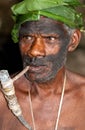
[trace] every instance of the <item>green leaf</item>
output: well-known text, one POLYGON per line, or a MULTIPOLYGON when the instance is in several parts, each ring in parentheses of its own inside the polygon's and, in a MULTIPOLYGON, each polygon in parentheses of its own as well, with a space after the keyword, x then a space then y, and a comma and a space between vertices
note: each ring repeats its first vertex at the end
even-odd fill
POLYGON ((12 33, 13 41, 16 42, 18 41, 19 29, 22 23, 27 22, 25 21, 39 20, 41 15, 45 16, 49 18, 53 18, 52 19, 60 21, 64 23, 70 27, 72 28, 76 27, 79 28, 83 27, 83 22, 81 14, 78 14, 75 9, 75 7, 79 6, 80 5, 81 5, 79 1, 80 0, 23 0, 23 1, 17 4, 16 4, 11 8, 13 13, 13 16, 12 16, 15 22, 14 29, 13 27, 12 33))
POLYGON ((13 12, 15 15, 20 14, 24 14, 28 12, 29 11, 33 11, 40 10, 53 7, 63 5, 68 5, 75 6, 80 5, 80 2, 77 0, 30 0, 32 1, 28 0, 25 0, 21 2, 17 4, 16 4, 11 8, 13 12))
POLYGON ((40 10, 52 7, 63 5, 78 5, 81 3, 77 0, 34 0, 28 1, 30 0, 25 0, 26 4, 26 6, 29 11, 40 10))
POLYGON ((14 15, 21 14, 25 14, 27 11, 26 6, 24 5, 26 5, 24 1, 21 2, 12 6, 11 9, 14 15))
POLYGON ((81 14, 76 14, 76 11, 73 9, 69 7, 69 8, 65 6, 59 6, 56 8, 57 7, 53 8, 52 8, 40 11, 40 15, 43 15, 53 19, 61 21, 70 27, 76 27, 81 26, 84 24, 80 21, 82 21, 81 14), (63 14, 62 12, 63 10, 63 14))

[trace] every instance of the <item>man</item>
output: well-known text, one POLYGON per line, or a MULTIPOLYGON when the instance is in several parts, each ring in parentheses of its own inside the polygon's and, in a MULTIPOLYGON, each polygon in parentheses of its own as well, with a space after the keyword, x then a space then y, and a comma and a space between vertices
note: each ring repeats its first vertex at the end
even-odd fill
MULTIPOLYGON (((57 1, 59 0, 54 0, 50 1, 46 0, 45 1, 41 0, 39 1, 35 0, 33 1, 25 0, 11 7, 16 19, 16 25, 15 25, 12 33, 14 42, 17 42, 19 38, 19 45, 22 57, 23 64, 23 68, 29 66, 29 70, 25 74, 25 75, 21 77, 13 83, 15 87, 17 97, 22 110, 25 121, 29 123, 33 130, 85 130, 85 77, 72 72, 66 69, 65 65, 66 61, 67 53, 75 50, 79 43, 81 36, 80 29, 83 27, 81 15, 76 13, 74 7, 78 6, 79 2, 76 0, 69 1, 65 0, 57 1)), ((19 121, 12 113, 9 109, 5 99, 1 91, 0 96, 0 130, 26 130, 27 128, 21 123, 19 121)))

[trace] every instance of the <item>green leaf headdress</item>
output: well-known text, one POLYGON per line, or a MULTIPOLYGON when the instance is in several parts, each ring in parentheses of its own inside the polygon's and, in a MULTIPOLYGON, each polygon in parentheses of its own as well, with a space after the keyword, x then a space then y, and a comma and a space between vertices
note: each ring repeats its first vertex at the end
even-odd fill
POLYGON ((23 1, 19 3, 12 6, 13 18, 15 22, 14 29, 13 27, 12 34, 12 38, 15 43, 18 42, 19 30, 20 27, 22 23, 27 22, 25 21, 30 21, 39 20, 40 18, 40 16, 45 16, 52 19, 60 21, 64 23, 70 27, 73 28, 77 28, 81 29, 83 26, 83 22, 82 15, 78 13, 77 12, 75 8, 80 5, 81 5, 79 1, 77 0, 23 0, 23 1))

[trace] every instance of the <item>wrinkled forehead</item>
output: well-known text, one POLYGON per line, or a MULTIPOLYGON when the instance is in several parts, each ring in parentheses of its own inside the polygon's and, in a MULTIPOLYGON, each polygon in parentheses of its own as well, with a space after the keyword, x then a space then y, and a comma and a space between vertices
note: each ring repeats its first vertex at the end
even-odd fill
POLYGON ((41 34, 56 34, 54 33, 58 34, 61 34, 62 32, 62 35, 66 33, 66 30, 64 24, 58 21, 53 20, 48 18, 43 17, 38 21, 28 21, 21 25, 20 31, 20 35, 27 34, 38 34, 36 33, 41 34))

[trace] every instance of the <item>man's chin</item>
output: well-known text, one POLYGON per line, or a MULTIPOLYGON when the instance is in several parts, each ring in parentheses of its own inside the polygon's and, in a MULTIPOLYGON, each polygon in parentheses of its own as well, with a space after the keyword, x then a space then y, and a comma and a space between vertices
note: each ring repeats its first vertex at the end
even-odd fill
POLYGON ((55 74, 45 73, 41 74, 37 74, 37 75, 31 73, 31 74, 26 73, 25 76, 29 81, 34 82, 41 83, 45 83, 55 78, 55 74))

